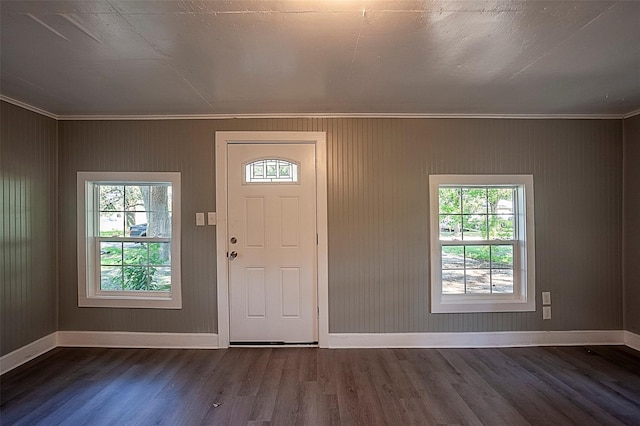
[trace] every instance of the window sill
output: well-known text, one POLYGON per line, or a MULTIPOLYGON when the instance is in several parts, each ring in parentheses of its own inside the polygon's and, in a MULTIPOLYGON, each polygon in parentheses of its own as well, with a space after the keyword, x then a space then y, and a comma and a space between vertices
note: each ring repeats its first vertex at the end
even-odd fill
POLYGON ((155 297, 135 296, 122 297, 124 296, 97 296, 95 297, 80 297, 78 303, 79 307, 133 308, 154 309, 182 309, 182 305, 181 300, 169 297, 165 298, 155 297))
POLYGON ((535 312, 535 301, 516 301, 512 299, 504 299, 478 300, 478 298, 468 299, 456 299, 448 297, 440 302, 434 301, 432 304, 431 313, 455 313, 510 312, 535 312))

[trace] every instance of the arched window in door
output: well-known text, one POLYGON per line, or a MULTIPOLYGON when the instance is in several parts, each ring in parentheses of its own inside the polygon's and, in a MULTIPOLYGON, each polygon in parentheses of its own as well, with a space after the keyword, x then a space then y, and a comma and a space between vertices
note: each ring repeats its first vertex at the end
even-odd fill
POLYGON ((299 179, 298 170, 298 164, 282 159, 266 158, 268 159, 259 159, 245 164, 244 183, 298 183, 299 179))

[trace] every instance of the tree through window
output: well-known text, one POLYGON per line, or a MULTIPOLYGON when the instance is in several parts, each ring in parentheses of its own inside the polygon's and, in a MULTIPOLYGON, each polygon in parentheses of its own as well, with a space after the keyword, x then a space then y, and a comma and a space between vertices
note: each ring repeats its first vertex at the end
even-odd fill
POLYGON ((175 308, 181 306, 180 289, 179 190, 179 173, 149 173, 79 172, 78 177, 78 203, 83 207, 78 226, 80 235, 85 237, 79 241, 79 302, 81 306, 108 306, 163 307, 175 308))

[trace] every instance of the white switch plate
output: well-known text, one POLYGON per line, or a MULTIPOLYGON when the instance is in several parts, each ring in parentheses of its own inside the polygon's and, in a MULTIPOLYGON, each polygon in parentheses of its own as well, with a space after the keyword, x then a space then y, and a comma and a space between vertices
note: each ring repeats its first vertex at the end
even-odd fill
POLYGON ((207 213, 208 219, 208 225, 216 225, 217 221, 217 216, 216 212, 209 212, 207 213))
POLYGON ((196 226, 204 226, 205 224, 204 214, 203 212, 199 212, 197 213, 196 214, 196 226))
POLYGON ((543 305, 550 305, 551 303, 551 297, 550 292, 542 292, 542 301, 543 305))
POLYGON ((551 319, 551 306, 544 306, 543 309, 543 320, 547 320, 551 319))

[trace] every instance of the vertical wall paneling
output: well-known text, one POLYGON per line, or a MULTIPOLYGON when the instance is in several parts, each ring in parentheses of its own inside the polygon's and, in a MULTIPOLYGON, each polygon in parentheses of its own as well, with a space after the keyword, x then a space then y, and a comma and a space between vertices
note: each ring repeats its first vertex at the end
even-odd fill
POLYGON ((56 121, 5 102, 0 102, 1 129, 0 140, 0 198, 2 205, 2 216, 0 222, 0 355, 4 355, 57 330, 57 182, 58 146, 56 121))
POLYGON ((640 208, 640 167, 638 167, 640 160, 640 115, 624 120, 624 149, 623 153, 624 163, 624 209, 623 214, 624 270, 624 291, 625 329, 640 335, 640 275, 638 271, 637 261, 640 257, 640 227, 638 223, 640 208))
POLYGON ((622 198, 622 121, 618 120, 397 119, 322 118, 318 119, 263 119, 155 121, 64 121, 60 125, 60 328, 64 330, 109 330, 185 332, 216 332, 215 226, 196 227, 192 220, 194 212, 215 211, 214 136, 216 131, 310 130, 327 132, 329 263, 329 326, 331 332, 391 332, 618 329, 622 327, 621 224, 622 198), (535 183, 537 282, 538 290, 552 291, 554 319, 544 322, 540 311, 529 313, 430 314, 429 309, 428 176, 433 173, 478 173, 533 174, 535 183), (75 240, 75 173, 80 170, 159 170, 182 172, 183 198, 183 309, 177 311, 122 309, 77 308, 75 245, 65 243, 75 240))

